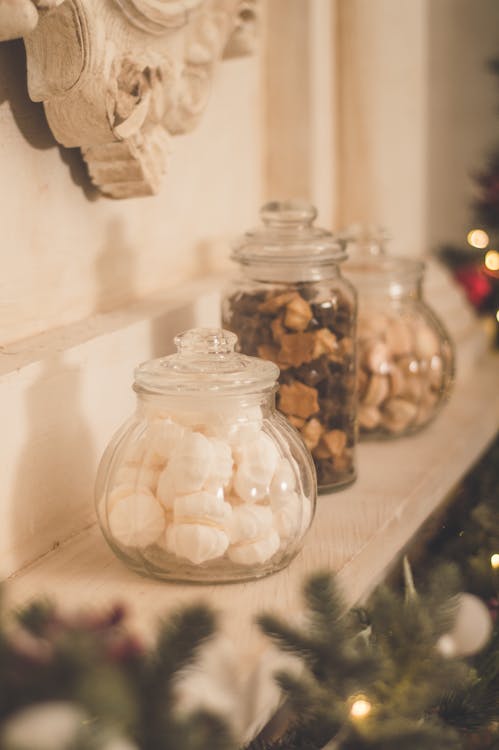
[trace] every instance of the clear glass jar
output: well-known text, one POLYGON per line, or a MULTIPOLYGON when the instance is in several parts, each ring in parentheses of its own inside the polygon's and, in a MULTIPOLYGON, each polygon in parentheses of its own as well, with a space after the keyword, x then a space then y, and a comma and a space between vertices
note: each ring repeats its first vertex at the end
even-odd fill
POLYGON ((424 262, 382 254, 361 253, 345 264, 345 272, 357 288, 359 296, 358 339, 358 379, 359 391, 358 420, 361 437, 392 438, 413 433, 427 424, 434 418, 450 393, 454 377, 454 353, 450 338, 441 322, 422 298, 424 262))
POLYGON ((305 202, 270 202, 261 209, 262 226, 245 234, 234 247, 232 257, 239 265, 239 273, 225 293, 222 305, 223 326, 237 334, 241 352, 277 363, 280 369, 278 408, 299 431, 312 454, 317 472, 319 490, 332 491, 349 484, 355 479, 356 409, 355 335, 356 319, 356 293, 351 284, 341 276, 339 265, 347 256, 331 233, 312 225, 318 212, 305 202))
POLYGON ((96 496, 98 517, 105 538, 118 557, 136 572, 167 580, 216 583, 258 578, 283 568, 297 553, 315 512, 316 484, 312 461, 300 437, 274 408, 279 370, 274 364, 235 353, 236 335, 219 329, 194 329, 176 337, 177 354, 144 363, 135 370, 136 413, 113 438, 102 459, 97 477, 96 496))

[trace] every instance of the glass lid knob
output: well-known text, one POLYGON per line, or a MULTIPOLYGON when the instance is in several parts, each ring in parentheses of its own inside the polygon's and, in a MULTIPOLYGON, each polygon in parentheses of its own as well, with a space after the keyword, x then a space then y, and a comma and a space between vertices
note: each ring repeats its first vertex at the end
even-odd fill
POLYGON ((271 227, 291 227, 309 226, 313 223, 317 216, 317 211, 314 206, 305 201, 285 200, 287 201, 274 201, 266 203, 260 210, 260 217, 265 225, 271 227))
POLYGON ((198 328, 189 330, 176 336, 174 342, 177 348, 179 355, 224 355, 233 353, 237 342, 237 337, 234 333, 218 328, 198 328))

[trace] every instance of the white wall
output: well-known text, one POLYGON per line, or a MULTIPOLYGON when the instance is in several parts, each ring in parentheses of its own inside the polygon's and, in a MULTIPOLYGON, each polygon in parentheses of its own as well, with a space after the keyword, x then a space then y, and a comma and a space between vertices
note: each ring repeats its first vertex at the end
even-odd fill
POLYGON ((340 124, 338 190, 340 197, 338 223, 343 226, 357 222, 382 224, 388 227, 394 238, 393 250, 406 254, 417 255, 423 250, 425 242, 427 173, 427 51, 428 25, 427 0, 338 0, 340 51, 338 66, 340 96, 338 102, 340 124))
POLYGON ((174 139, 170 167, 161 192, 157 197, 116 202, 99 196, 90 184, 78 150, 61 149, 55 142, 46 123, 41 105, 30 103, 26 91, 24 51, 21 42, 0 44, 0 206, 2 269, 0 277, 0 345, 84 318, 97 311, 107 310, 161 288, 171 286, 205 269, 209 264, 209 241, 229 238, 254 221, 261 195, 261 118, 259 88, 259 56, 225 61, 219 66, 208 108, 197 131, 174 139))

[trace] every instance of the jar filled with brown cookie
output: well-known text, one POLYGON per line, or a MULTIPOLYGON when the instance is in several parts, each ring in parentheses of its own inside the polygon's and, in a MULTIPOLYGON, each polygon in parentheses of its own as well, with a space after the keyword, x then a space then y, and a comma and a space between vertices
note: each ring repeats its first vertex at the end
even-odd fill
POLYGON ((356 406, 356 293, 352 285, 342 276, 339 265, 346 257, 346 253, 330 232, 314 226, 317 210, 305 202, 269 202, 261 210, 262 226, 248 232, 235 244, 232 257, 239 265, 239 274, 227 290, 223 302, 223 326, 237 334, 241 352, 275 362, 280 368, 278 408, 301 434, 314 459, 320 491, 336 490, 355 480, 356 406))
POLYGON ((390 438, 406 435, 417 431, 433 419, 449 395, 454 377, 454 359, 452 343, 442 324, 422 297, 424 262, 381 254, 355 253, 345 266, 345 272, 355 285, 359 294, 358 340, 358 381, 359 387, 358 420, 361 437, 390 438))

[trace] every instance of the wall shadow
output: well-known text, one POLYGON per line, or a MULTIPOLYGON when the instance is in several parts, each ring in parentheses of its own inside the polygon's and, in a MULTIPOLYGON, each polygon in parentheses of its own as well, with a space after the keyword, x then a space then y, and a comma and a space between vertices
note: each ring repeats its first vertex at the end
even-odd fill
POLYGON ((151 356, 154 358, 164 356, 175 352, 174 338, 177 334, 196 326, 198 324, 196 318, 192 304, 188 303, 173 312, 170 312, 164 315, 154 319, 151 323, 151 356))
MULTIPOLYGON (((151 345, 153 356, 157 357, 174 352, 175 348, 173 341, 175 335, 190 328, 197 327, 219 327, 221 323, 219 294, 215 302, 208 293, 202 300, 192 299, 175 310, 153 321, 151 325, 151 345)), ((213 238, 198 242, 194 249, 196 273, 196 279, 200 280, 221 270, 220 266, 222 251, 226 256, 230 253, 225 241, 217 240, 213 238)), ((168 294, 168 290, 165 290, 165 298, 168 294)))
POLYGON ((28 426, 26 441, 18 463, 10 517, 12 548, 18 565, 20 566, 58 544, 70 534, 80 529, 93 517, 93 490, 96 458, 91 434, 80 405, 81 373, 79 368, 66 363, 60 353, 42 362, 40 373, 27 392, 25 403, 25 418, 28 426))
POLYGON ((94 201, 100 194, 90 180, 84 161, 78 148, 65 148, 57 143, 49 127, 42 103, 34 102, 29 98, 27 87, 27 73, 25 48, 22 39, 0 43, 0 105, 7 101, 16 125, 27 143, 36 150, 42 150, 57 149, 61 159, 67 166, 73 183, 84 191, 86 198, 90 201, 94 201))
POLYGON ((46 119, 42 103, 32 102, 28 95, 26 75, 26 57, 24 45, 21 39, 0 43, 0 104, 7 101, 16 124, 27 143, 37 150, 45 150, 57 147, 57 143, 51 132, 46 119))
POLYGON ((109 221, 103 242, 95 263, 96 290, 95 307, 95 313, 105 313, 137 299, 136 280, 136 260, 134 250, 127 239, 122 218, 114 217, 109 221))

